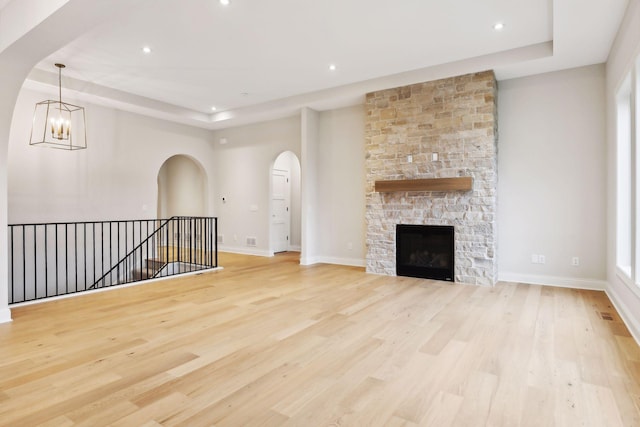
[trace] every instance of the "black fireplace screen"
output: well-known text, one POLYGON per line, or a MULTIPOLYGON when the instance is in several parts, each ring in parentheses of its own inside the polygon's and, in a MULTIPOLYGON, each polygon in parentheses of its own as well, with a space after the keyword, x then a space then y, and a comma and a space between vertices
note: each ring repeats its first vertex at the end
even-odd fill
POLYGON ((396 271, 398 276, 405 276, 450 281, 454 281, 454 226, 411 225, 397 224, 396 229, 396 271))

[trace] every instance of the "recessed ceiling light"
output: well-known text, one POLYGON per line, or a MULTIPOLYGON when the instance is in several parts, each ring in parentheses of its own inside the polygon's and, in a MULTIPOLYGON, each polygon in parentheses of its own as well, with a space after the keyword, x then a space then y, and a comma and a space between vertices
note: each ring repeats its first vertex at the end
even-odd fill
POLYGON ((219 0, 220 4, 224 6, 228 6, 230 4, 230 0, 219 0))
POLYGON ((335 64, 330 64, 329 66, 329 70, 331 71, 335 71, 337 68, 335 64))
POLYGON ((142 49, 143 53, 147 54, 151 53, 152 49, 148 46, 144 46, 142 49))
POLYGON ((502 22, 498 22, 494 24, 493 29, 496 31, 500 31, 504 29, 504 24, 502 22))
POLYGON ((214 106, 212 106, 211 109, 211 111, 215 111, 218 109, 214 106))

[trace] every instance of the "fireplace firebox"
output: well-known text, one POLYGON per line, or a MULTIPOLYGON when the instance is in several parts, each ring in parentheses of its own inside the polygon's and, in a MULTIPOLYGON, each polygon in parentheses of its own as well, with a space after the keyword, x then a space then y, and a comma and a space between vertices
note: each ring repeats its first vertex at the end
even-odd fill
POLYGON ((454 281, 454 226, 415 225, 396 224, 396 275, 448 281, 454 281))

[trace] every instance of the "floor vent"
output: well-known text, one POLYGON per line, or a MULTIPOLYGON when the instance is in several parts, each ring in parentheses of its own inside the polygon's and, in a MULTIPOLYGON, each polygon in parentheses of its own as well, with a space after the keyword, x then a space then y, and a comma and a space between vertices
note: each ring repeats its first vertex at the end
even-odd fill
POLYGON ((253 247, 257 246, 257 241, 256 237, 247 237, 246 240, 246 245, 249 246, 253 247))
POLYGON ((611 314, 611 313, 604 312, 600 312, 600 315, 603 320, 613 321, 614 320, 612 315, 611 314))

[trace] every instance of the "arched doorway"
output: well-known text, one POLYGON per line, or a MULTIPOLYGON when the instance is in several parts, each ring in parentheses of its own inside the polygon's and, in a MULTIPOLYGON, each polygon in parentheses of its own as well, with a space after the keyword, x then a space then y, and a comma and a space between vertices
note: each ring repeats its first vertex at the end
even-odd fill
POLYGON ((192 158, 185 155, 176 155, 166 160, 161 167, 158 174, 158 218, 169 218, 173 216, 207 216, 207 178, 203 166, 192 158))
POLYGON ((300 163, 298 157, 292 151, 286 151, 279 154, 271 167, 270 222, 270 248, 273 253, 288 251, 300 251, 301 243, 301 213, 300 182, 300 163))

